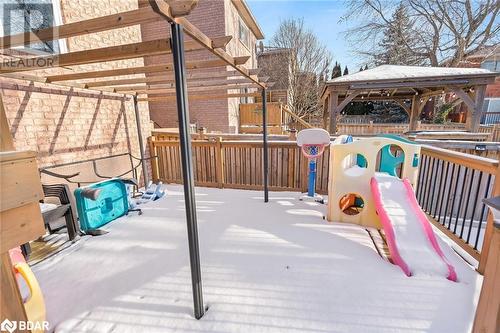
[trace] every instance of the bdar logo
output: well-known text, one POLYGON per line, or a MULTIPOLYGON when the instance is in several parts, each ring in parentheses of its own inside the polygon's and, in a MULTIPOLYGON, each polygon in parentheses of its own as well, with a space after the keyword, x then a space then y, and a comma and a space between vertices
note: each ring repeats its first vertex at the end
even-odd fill
POLYGON ((15 331, 17 327, 17 323, 9 320, 10 319, 5 319, 0 325, 0 331, 6 331, 10 333, 14 332, 14 329, 15 331))

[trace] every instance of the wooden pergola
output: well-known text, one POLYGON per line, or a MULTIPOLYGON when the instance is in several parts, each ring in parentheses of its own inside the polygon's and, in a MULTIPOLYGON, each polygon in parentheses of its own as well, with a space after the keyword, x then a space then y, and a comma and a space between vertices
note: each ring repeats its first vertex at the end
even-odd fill
POLYGON ((329 123, 330 134, 335 134, 337 125, 337 118, 345 107, 351 102, 386 101, 393 101, 397 103, 408 113, 410 121, 409 127, 410 131, 416 130, 417 121, 424 107, 430 98, 447 93, 454 94, 454 102, 464 102, 467 107, 466 129, 472 132, 477 132, 481 119, 486 86, 494 82, 498 73, 478 68, 453 68, 383 65, 375 68, 340 77, 326 82, 321 97, 324 103, 325 126, 329 123), (325 119, 329 115, 329 122, 325 119))
POLYGON ((263 112, 263 132, 264 152, 263 156, 264 202, 268 202, 268 162, 266 108, 266 78, 258 78, 259 69, 249 69, 244 66, 250 56, 233 57, 224 49, 233 36, 207 36, 185 18, 197 4, 198 0, 140 0, 138 9, 30 32, 0 38, 0 46, 3 50, 4 60, 12 54, 19 54, 13 48, 33 43, 97 33, 103 31, 126 27, 154 21, 167 21, 171 28, 171 34, 165 38, 128 44, 66 53, 52 56, 43 56, 27 58, 11 58, 0 66, 0 75, 5 77, 72 87, 101 92, 117 93, 124 97, 133 98, 138 131, 141 157, 143 164, 145 159, 138 108, 138 102, 155 101, 176 101, 179 121, 180 145, 190 257, 194 305, 194 314, 197 319, 201 318, 205 311, 203 303, 194 188, 193 166, 189 128, 189 115, 188 98, 197 99, 206 99, 262 96, 263 112), (173 62, 137 67, 127 67, 89 71, 72 70, 71 66, 101 63, 153 56, 171 53, 173 62), (213 59, 200 61, 185 62, 185 52, 204 50, 213 55, 213 59), (233 89, 254 88, 254 93, 230 93, 233 89), (41 76, 31 73, 42 69, 49 74, 41 76), (196 70, 208 68, 217 69, 206 73, 196 70), (52 68, 59 68, 59 72, 50 74, 52 68), (191 38, 184 41, 184 32, 191 38), (189 89, 186 82, 190 82, 189 89))

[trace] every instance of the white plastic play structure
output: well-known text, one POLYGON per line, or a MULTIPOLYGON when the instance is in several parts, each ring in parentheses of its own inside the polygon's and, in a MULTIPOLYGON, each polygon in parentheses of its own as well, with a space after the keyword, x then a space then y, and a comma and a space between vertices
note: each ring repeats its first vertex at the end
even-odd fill
POLYGON ((303 154, 309 161, 308 191, 307 195, 301 197, 301 200, 308 199, 312 199, 318 202, 324 203, 322 196, 315 193, 316 167, 316 159, 320 157, 323 153, 325 148, 330 144, 330 135, 326 130, 318 128, 311 128, 309 129, 305 129, 299 132, 297 136, 297 144, 301 149, 303 154))
POLYGON ((442 252, 430 223, 418 204, 413 188, 417 181, 420 152, 420 146, 408 140, 393 136, 383 136, 354 140, 344 138, 333 143, 330 152, 331 159, 330 164, 327 221, 352 223, 384 230, 392 261, 399 266, 408 277, 418 272, 436 275, 446 276, 449 280, 456 281, 457 277, 455 271, 442 252))

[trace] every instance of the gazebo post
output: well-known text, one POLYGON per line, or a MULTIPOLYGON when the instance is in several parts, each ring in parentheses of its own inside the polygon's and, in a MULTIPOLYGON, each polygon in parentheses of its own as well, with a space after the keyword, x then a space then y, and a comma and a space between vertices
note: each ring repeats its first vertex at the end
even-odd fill
POLYGON ((483 107, 486 89, 486 85, 482 85, 480 86, 476 86, 475 89, 475 96, 474 101, 475 107, 473 119, 472 128, 471 127, 472 132, 478 132, 481 120, 483 113, 483 107))
MULTIPOLYGON (((134 107, 136 122, 138 138, 141 162, 142 169, 144 182, 144 187, 146 187, 149 180, 149 178, 147 172, 147 167, 145 163, 145 155, 143 143, 142 129, 140 117, 140 114, 138 106, 138 98, 136 93, 133 97, 134 107)), ((139 179, 136 180, 139 181, 139 179)))
POLYGON ((191 140, 189 130, 189 114, 186 77, 185 68, 183 30, 182 26, 172 21, 171 26, 171 33, 172 55, 174 67, 176 94, 179 128, 180 145, 185 204, 187 224, 190 261, 193 299, 194 303, 194 314, 196 319, 200 319, 204 314, 204 310, 202 290, 202 285, 197 224, 196 206, 194 188, 194 180, 192 159, 191 140))
POLYGON ((328 128, 328 124, 329 106, 329 96, 327 95, 323 100, 323 128, 326 129, 328 128))
POLYGON ((480 123, 483 112, 482 110, 485 96, 486 85, 475 85, 474 99, 467 93, 459 87, 452 87, 451 90, 467 105, 467 110, 466 129, 471 132, 477 132, 479 128, 480 123))
POLYGON ((263 139, 263 168, 264 202, 269 202, 268 183, 268 151, 267 128, 267 108, 266 93, 266 89, 262 87, 262 117, 263 139))
POLYGON ((414 95, 412 99, 411 108, 409 116, 409 131, 415 131, 417 128, 417 122, 419 118, 420 112, 418 111, 422 108, 420 108, 420 98, 418 95, 414 95))
POLYGON ((338 92, 336 91, 330 91, 329 100, 329 108, 330 120, 329 125, 330 125, 329 129, 329 133, 332 135, 336 134, 337 123, 338 101, 338 92))

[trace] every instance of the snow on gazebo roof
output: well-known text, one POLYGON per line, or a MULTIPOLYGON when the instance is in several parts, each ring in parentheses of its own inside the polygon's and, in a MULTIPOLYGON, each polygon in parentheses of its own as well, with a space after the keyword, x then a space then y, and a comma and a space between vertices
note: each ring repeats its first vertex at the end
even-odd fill
POLYGON ((399 65, 382 65, 371 69, 364 70, 356 73, 343 76, 327 81, 327 85, 365 82, 376 81, 417 81, 423 79, 432 79, 463 78, 473 77, 494 76, 499 75, 499 73, 480 68, 460 68, 438 67, 407 66, 399 65))

